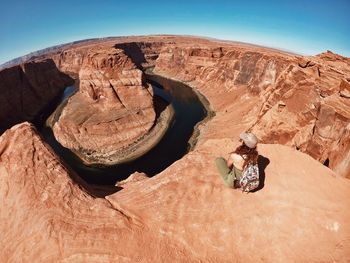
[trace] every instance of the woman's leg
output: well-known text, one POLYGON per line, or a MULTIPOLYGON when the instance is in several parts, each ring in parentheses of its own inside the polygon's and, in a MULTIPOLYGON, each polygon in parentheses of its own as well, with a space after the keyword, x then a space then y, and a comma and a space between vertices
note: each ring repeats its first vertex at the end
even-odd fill
POLYGON ((227 163, 225 159, 221 157, 217 158, 216 158, 215 162, 218 169, 226 185, 232 188, 234 187, 234 183, 235 177, 233 172, 228 168, 227 163))

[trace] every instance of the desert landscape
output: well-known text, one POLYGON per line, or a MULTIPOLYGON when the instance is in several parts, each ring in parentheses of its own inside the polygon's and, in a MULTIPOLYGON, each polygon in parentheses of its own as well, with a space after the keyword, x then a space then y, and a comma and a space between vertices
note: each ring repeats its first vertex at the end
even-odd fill
MULTIPOLYGON (((149 35, 99 39, 62 45, 5 66, 0 72, 0 232, 0 262, 349 262, 350 254, 350 180, 350 59, 329 51, 311 57, 251 44, 190 36, 168 35, 149 35), (43 124, 48 127, 59 144, 77 156, 77 166, 106 167, 127 162, 145 154, 159 144, 177 119, 171 100, 167 101, 156 94, 153 82, 158 77, 169 80, 175 93, 177 81, 191 88, 202 104, 205 114, 189 127, 193 134, 184 143, 188 150, 157 174, 147 174, 138 168, 128 176, 110 184, 90 182, 58 153, 42 133, 43 124), (225 187, 215 165, 215 157, 226 157, 239 145, 238 138, 242 130, 257 134, 261 180, 259 190, 247 194, 225 187), (70 85, 77 89, 62 101, 61 96, 70 85)), ((151 161, 156 164, 163 155, 171 155, 171 146, 167 153, 158 155, 151 161)), ((188 98, 179 96, 179 102, 188 98)))

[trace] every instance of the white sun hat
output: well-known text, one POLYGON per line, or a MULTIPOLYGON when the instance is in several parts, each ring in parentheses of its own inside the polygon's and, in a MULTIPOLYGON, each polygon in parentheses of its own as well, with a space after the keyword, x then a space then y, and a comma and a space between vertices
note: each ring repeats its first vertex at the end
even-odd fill
POLYGON ((258 142, 258 138, 252 133, 241 133, 240 135, 240 139, 242 139, 245 145, 249 147, 250 148, 255 148, 258 142))

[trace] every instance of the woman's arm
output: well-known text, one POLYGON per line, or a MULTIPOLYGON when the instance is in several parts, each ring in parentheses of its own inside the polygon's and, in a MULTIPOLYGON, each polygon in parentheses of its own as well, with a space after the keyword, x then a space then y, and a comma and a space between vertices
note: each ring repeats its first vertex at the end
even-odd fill
POLYGON ((227 165, 229 169, 232 169, 233 167, 233 162, 232 155, 230 154, 227 160, 227 165))

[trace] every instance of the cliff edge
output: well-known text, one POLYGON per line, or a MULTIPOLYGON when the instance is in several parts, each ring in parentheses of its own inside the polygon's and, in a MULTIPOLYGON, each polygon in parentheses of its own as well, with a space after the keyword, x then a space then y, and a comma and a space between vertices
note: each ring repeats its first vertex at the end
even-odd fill
MULTIPOLYGON (((25 122, 8 129, 0 138, 0 262, 347 262, 350 254, 350 212, 348 205, 350 194, 350 171, 350 103, 349 99, 350 67, 349 59, 328 52, 319 56, 303 57, 261 47, 180 36, 149 36, 143 37, 130 37, 74 46, 31 62, 33 67, 39 67, 42 59, 53 59, 59 85, 52 87, 56 95, 65 88, 60 79, 66 79, 66 75, 81 81, 80 94, 71 100, 61 120, 62 136, 79 134, 78 142, 84 143, 92 136, 96 146, 103 150, 111 134, 115 135, 117 129, 128 132, 127 127, 120 124, 113 113, 116 108, 139 119, 132 103, 150 113, 143 121, 149 125, 154 119, 152 94, 146 94, 142 71, 151 66, 154 72, 186 83, 205 96, 216 115, 208 123, 200 123, 198 141, 193 150, 154 177, 148 178, 141 174, 135 174, 118 186, 112 186, 107 196, 97 187, 87 184, 73 171, 66 167, 64 163, 42 139, 33 125, 25 122), (253 130, 262 142, 258 147, 262 183, 258 191, 247 194, 225 187, 215 165, 215 157, 226 157, 238 144, 239 132, 253 130), (93 108, 82 122, 73 114, 80 109, 77 105, 93 108), (118 100, 117 95, 131 105, 128 112, 118 100), (114 84, 108 85, 108 79, 116 80, 114 84), (88 120, 98 110, 98 117, 88 120), (70 130, 70 121, 76 129, 70 130)), ((28 89, 35 95, 41 94, 24 82, 9 81, 0 90, 6 99, 28 89), (17 82, 19 88, 10 92, 17 82)), ((32 119, 21 112, 5 128, 22 121, 32 119)), ((11 107, 0 108, 0 115, 11 119, 11 107)), ((30 104, 34 109, 28 108, 29 114, 43 108, 43 103, 30 104)), ((21 70, 17 67, 0 72, 10 74, 21 70)), ((135 125, 136 138, 141 135, 140 125, 135 125)), ((52 75, 38 74, 47 80, 52 75)), ((34 81, 38 75, 34 74, 28 81, 34 81)))
POLYGON ((127 187, 106 198, 96 198, 92 189, 65 168, 60 160, 41 139, 32 125, 25 123, 14 126, 0 137, 0 198, 1 202, 0 229, 2 236, 0 240, 0 258, 3 262, 196 262, 345 262, 350 254, 350 213, 347 202, 350 197, 350 181, 339 176, 307 155, 282 145, 259 145, 260 167, 264 177, 264 185, 258 192, 247 194, 225 187, 214 166, 214 157, 226 150, 228 139, 208 140, 206 146, 192 152, 155 177, 130 183, 127 187))

